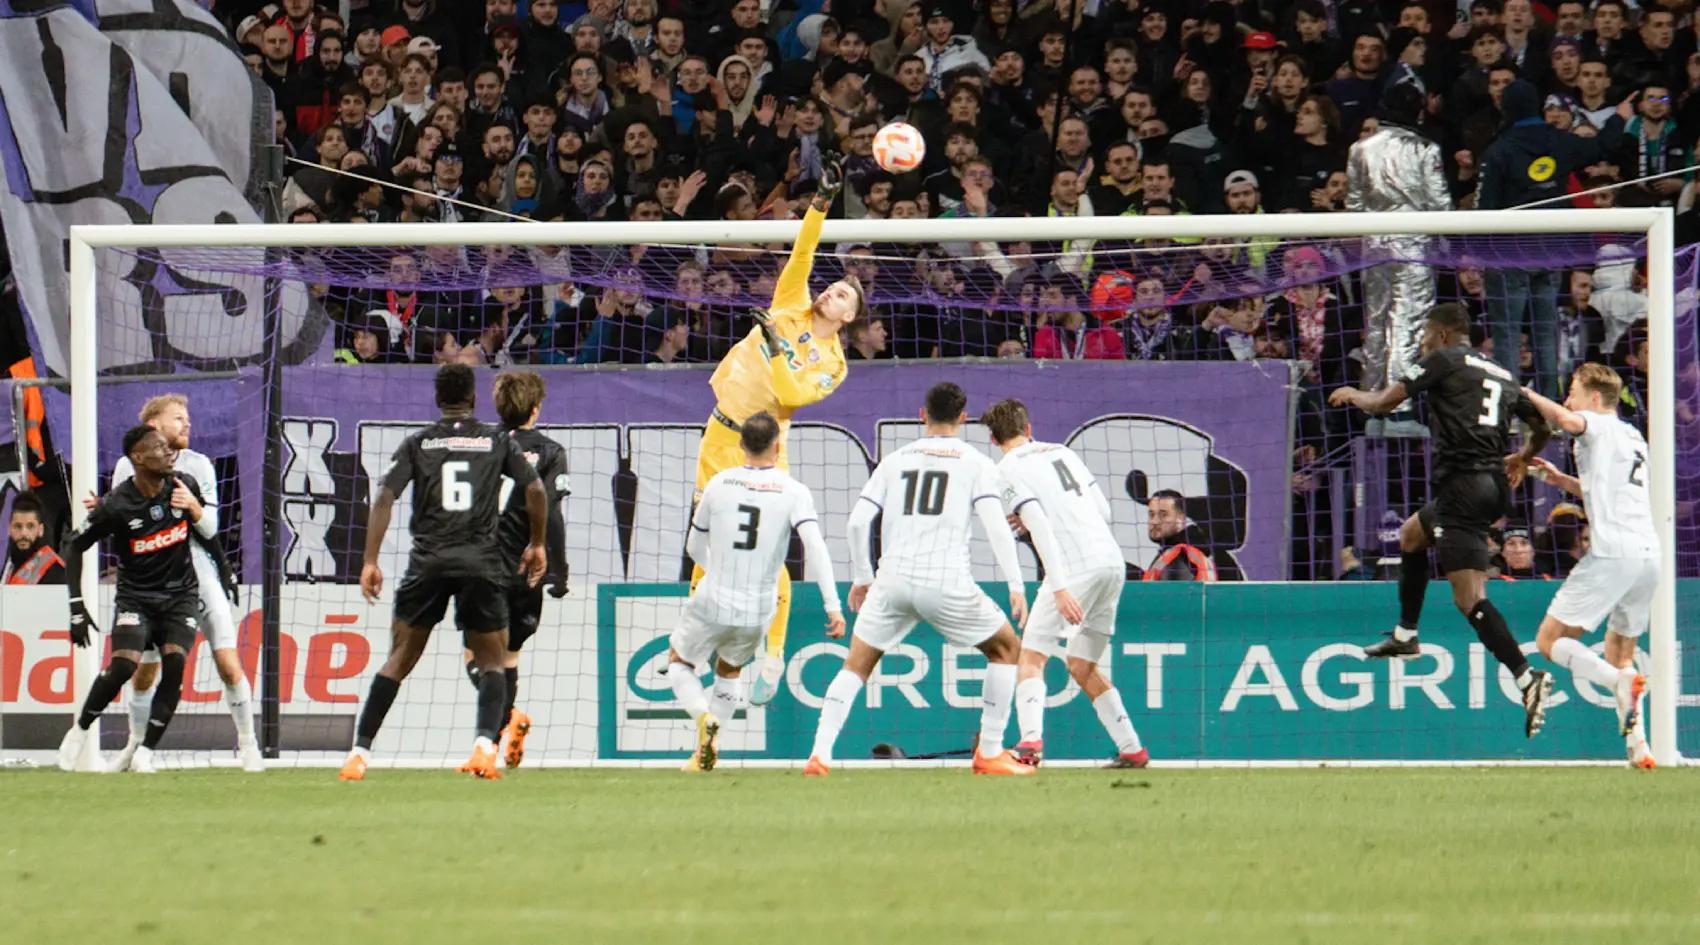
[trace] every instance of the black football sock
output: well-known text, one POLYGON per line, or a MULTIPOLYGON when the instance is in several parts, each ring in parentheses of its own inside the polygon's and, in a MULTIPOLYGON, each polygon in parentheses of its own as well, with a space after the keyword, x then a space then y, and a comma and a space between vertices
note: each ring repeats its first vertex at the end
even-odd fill
POLYGON ((142 745, 150 750, 156 748, 171 722, 179 703, 186 664, 186 655, 182 653, 162 654, 159 681, 151 708, 146 732, 142 745))
POLYGON ((517 667, 503 669, 503 673, 506 684, 506 695, 505 706, 502 721, 502 728, 505 730, 511 721, 517 699, 517 693, 519 678, 519 671, 517 667))
POLYGON ((1467 618, 1483 644, 1511 673, 1520 685, 1529 665, 1503 616, 1491 601, 1483 598, 1471 610, 1467 618))
POLYGON ((506 703, 507 684, 502 670, 483 672, 478 695, 477 736, 488 738, 493 742, 499 737, 503 708, 506 703))
POLYGON ((368 695, 368 699, 362 709, 358 720, 356 746, 365 749, 369 749, 399 691, 399 681, 379 674, 374 676, 368 695))
POLYGON ((1417 631, 1423 604, 1430 578, 1429 556, 1426 550, 1401 553, 1398 592, 1400 607, 1399 626, 1412 631, 1417 631))
POLYGON ((99 716, 115 700, 125 684, 135 673, 138 664, 126 658, 113 657, 104 671, 93 680, 78 719, 77 726, 85 730, 90 729, 99 716))
POLYGON ((482 673, 475 660, 468 660, 465 664, 465 672, 470 683, 474 689, 480 688, 482 673))

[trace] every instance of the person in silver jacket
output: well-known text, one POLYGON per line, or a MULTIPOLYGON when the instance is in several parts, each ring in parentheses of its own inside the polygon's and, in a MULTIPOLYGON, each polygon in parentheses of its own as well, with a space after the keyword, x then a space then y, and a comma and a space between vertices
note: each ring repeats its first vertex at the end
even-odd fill
MULTIPOLYGON (((1383 95, 1379 112, 1379 131, 1351 146, 1348 161, 1347 211, 1390 212, 1448 210, 1451 204, 1439 146, 1416 129, 1424 104, 1423 96, 1413 85, 1395 83, 1383 95)), ((1424 263, 1432 238, 1414 235, 1368 237, 1363 241, 1367 260, 1390 260, 1367 270, 1364 276, 1365 352, 1364 389, 1377 390, 1405 377, 1419 359, 1418 343, 1426 313, 1436 302, 1434 271, 1424 263)))

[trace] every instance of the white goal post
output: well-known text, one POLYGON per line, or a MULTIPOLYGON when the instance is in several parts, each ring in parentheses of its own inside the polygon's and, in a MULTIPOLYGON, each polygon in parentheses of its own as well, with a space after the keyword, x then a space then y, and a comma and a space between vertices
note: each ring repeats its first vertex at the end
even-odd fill
MULTIPOLYGON (((1447 236, 1610 233, 1645 237, 1650 348, 1648 437, 1653 475, 1652 501, 1664 575, 1654 601, 1650 634, 1651 748, 1659 765, 1678 764, 1675 497, 1675 368, 1674 213, 1669 208, 1377 213, 949 219, 897 221, 827 221, 821 243, 1187 239, 1331 239, 1402 235, 1447 236)), ((69 243, 72 440, 74 497, 96 491, 101 471, 86 458, 97 456, 97 391, 99 318, 97 250, 219 246, 301 248, 355 246, 511 245, 573 245, 789 243, 797 236, 797 221, 706 222, 682 221, 671 223, 531 223, 247 225, 82 225, 70 227, 69 243)), ((73 687, 78 707, 98 669, 98 650, 79 650, 73 687)), ((90 550, 83 571, 83 597, 93 613, 98 608, 96 555, 90 550)), ((87 515, 80 502, 72 502, 74 521, 80 528, 87 515)))

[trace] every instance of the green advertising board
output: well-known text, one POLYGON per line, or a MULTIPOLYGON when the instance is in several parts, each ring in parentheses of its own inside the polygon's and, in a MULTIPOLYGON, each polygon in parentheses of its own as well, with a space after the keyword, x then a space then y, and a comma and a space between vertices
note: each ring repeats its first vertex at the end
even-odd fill
MULTIPOLYGON (((1368 661, 1360 653, 1396 616, 1395 588, 1389 583, 1133 584, 1124 587, 1108 668, 1144 741, 1156 759, 1221 761, 1342 760, 1608 760, 1623 757, 1610 694, 1557 670, 1554 706, 1541 735, 1526 740, 1516 688, 1452 606, 1446 584, 1432 584, 1423 618, 1424 656, 1411 661, 1368 661)), ((604 758, 666 758, 688 754, 693 736, 663 674, 668 635, 686 598, 684 585, 603 585, 598 593, 600 753, 604 758)), ((885 658, 851 715, 836 750, 840 759, 866 758, 877 743, 895 744, 911 755, 967 749, 978 727, 980 687, 986 661, 977 652, 948 647, 924 623, 885 658)), ((804 759, 809 752, 821 697, 842 663, 847 641, 828 641, 817 590, 800 582, 795 585, 785 682, 772 705, 751 709, 724 732, 722 750, 730 758, 804 759)), ((1053 660, 1045 737, 1047 758, 1100 759, 1113 751, 1088 701, 1053 660)), ((1557 582, 1495 582, 1489 592, 1531 654, 1534 633, 1557 582)), ((1682 749, 1695 752, 1700 708, 1679 708, 1682 749)), ((1679 615, 1700 603, 1700 580, 1679 585, 1679 615)), ((1700 658, 1683 667, 1683 692, 1700 692, 1700 658)))

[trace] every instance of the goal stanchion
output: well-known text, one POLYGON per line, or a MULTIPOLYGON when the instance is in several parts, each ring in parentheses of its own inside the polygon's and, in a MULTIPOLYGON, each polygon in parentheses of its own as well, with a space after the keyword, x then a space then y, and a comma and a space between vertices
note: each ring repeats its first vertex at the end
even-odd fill
MULTIPOLYGON (((1029 356, 1145 358, 1145 335, 1121 326, 1148 280, 1177 324, 1219 334, 1221 360, 1054 365, 989 361, 852 365, 849 389, 797 414, 791 437, 792 471, 816 490, 840 578, 849 576, 839 521, 877 458, 916 434, 917 393, 943 375, 965 383, 975 412, 1001 396, 1022 395, 1035 409, 1041 436, 1069 441, 1105 483, 1130 564, 1147 566, 1160 548, 1146 528, 1146 503, 1165 488, 1180 494, 1188 519, 1219 544, 1221 567, 1260 582, 1338 577, 1337 552, 1379 532, 1358 494, 1375 494, 1376 515, 1408 513, 1426 492, 1421 441, 1333 430, 1331 414, 1311 441, 1312 381, 1295 361, 1309 340, 1232 323, 1232 308, 1269 318, 1284 290, 1326 277, 1362 313, 1361 273, 1385 260, 1359 244, 1380 235, 1424 234, 1438 238, 1418 259, 1446 283, 1437 299, 1477 293, 1483 267, 1593 267, 1601 241, 1645 257, 1649 441, 1666 566, 1651 635, 1651 743, 1661 763, 1677 759, 1674 356, 1694 344, 1677 345, 1670 213, 1659 210, 827 222, 813 288, 857 267, 877 266, 870 297, 903 354, 1003 353, 1004 341, 1029 356), (1325 272, 1300 276, 1298 247, 1313 249, 1325 272)), ((482 333, 505 293, 550 303, 573 289, 574 359, 632 362, 669 346, 672 305, 713 298, 703 324, 726 323, 734 340, 738 306, 766 303, 798 227, 797 223, 750 223, 153 227, 78 227, 72 232, 73 336, 89 339, 118 257, 165 262, 188 274, 243 273, 277 281, 330 312, 344 338, 363 330, 372 300, 417 291, 457 345, 482 333), (632 300, 661 314, 661 325, 620 308, 632 300), (594 345, 623 357, 582 357, 594 345)), ((557 763, 672 757, 683 732, 654 663, 679 604, 683 531, 700 428, 712 405, 705 370, 544 367, 550 392, 540 427, 567 447, 574 488, 567 519, 590 538, 572 549, 574 595, 545 605, 550 628, 529 643, 519 703, 537 706, 536 762, 557 763)), ((1486 760, 1591 757, 1596 742, 1518 745, 1474 737, 1483 717, 1413 712, 1409 705, 1441 689, 1439 660, 1420 669, 1362 666, 1349 653, 1396 614, 1391 589, 1367 584, 1343 611, 1332 587, 1130 588, 1123 627, 1112 658, 1135 716, 1177 717, 1168 758, 1486 760), (1287 642, 1273 648, 1248 638, 1247 626, 1287 642), (1184 633, 1148 634, 1152 614, 1184 633), (1356 705, 1367 674, 1371 705, 1356 705), (1469 737, 1432 734, 1450 724, 1469 737)), ((432 415, 429 370, 387 365, 335 366, 327 348, 294 356, 282 373, 283 430, 247 442, 281 448, 281 615, 280 728, 288 757, 317 760, 346 748, 354 709, 387 642, 387 607, 366 608, 353 584, 364 507, 396 443, 432 415)), ((853 715, 846 744, 888 742, 911 754, 953 750, 973 725, 979 659, 921 644, 922 632, 853 715)), ((403 691, 378 753, 426 765, 458 762, 473 701, 451 641, 439 641, 403 691)), ((818 638, 809 590, 799 579, 787 693, 772 709, 748 711, 760 738, 728 745, 731 757, 802 758, 837 646, 818 638)), ((1448 638, 1455 705, 1498 708, 1491 661, 1448 638)), ((101 357, 73 360, 73 455, 95 455, 100 398, 88 396, 101 357)), ((1063 753, 1087 757, 1103 739, 1081 699, 1054 679, 1063 753)), ((391 589, 405 565, 405 497, 382 556, 391 589)), ((262 546, 257 502, 241 527, 244 548, 262 546)), ((1507 592, 1538 620, 1537 590, 1507 592)), ((975 549, 976 577, 994 577, 983 541, 975 549)), ((93 470, 74 464, 77 495, 92 486, 93 470)), ((561 330, 562 306, 548 305, 543 329, 561 330)), ((542 330, 501 322, 508 340, 542 330)), ((249 462, 238 476, 255 483, 264 470, 249 462)), ((481 417, 493 416, 481 383, 481 417)))

